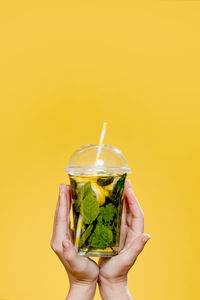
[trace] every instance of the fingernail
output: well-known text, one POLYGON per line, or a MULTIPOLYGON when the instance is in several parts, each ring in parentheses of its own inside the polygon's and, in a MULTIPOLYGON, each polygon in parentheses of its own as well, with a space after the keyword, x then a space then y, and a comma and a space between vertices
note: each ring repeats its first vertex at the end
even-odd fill
POLYGON ((152 237, 148 234, 145 234, 143 238, 143 242, 145 243, 152 237))
POLYGON ((67 249, 69 246, 69 241, 68 240, 64 240, 63 243, 64 248, 67 249))

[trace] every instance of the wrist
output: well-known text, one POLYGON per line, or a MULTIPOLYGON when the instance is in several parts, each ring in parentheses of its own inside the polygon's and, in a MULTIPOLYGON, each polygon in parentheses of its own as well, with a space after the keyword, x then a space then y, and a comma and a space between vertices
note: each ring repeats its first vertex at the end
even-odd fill
POLYGON ((81 298, 83 300, 92 300, 94 296, 96 288, 96 281, 92 282, 81 281, 77 281, 77 282, 70 283, 70 288, 66 300, 74 300, 79 299, 81 298))
POLYGON ((131 300, 132 298, 129 291, 128 286, 128 282, 127 275, 123 276, 122 276, 115 278, 105 278, 100 276, 98 281, 100 293, 103 300, 113 300, 113 298, 116 300, 131 300))

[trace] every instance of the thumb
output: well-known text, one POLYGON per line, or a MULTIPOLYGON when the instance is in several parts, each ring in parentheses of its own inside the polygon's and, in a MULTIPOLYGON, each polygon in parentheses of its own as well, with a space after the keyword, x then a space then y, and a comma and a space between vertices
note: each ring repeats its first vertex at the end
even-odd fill
POLYGON ((62 241, 63 249, 63 256, 65 261, 69 266, 70 268, 74 270, 78 267, 79 263, 79 261, 80 257, 78 256, 75 248, 70 240, 64 240, 62 241))
POLYGON ((144 247, 147 242, 151 237, 149 234, 141 234, 135 239, 134 240, 129 246, 126 250, 124 254, 126 253, 126 256, 129 261, 133 264, 137 258, 138 256, 142 251, 144 247))

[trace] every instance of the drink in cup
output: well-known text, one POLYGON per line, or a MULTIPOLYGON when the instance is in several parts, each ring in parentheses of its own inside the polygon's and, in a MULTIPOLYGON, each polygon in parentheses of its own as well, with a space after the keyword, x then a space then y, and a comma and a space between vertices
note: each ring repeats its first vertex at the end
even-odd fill
POLYGON ((75 152, 72 156, 66 169, 70 178, 72 199, 75 245, 79 255, 88 256, 109 257, 118 254, 120 243, 120 233, 122 212, 124 192, 124 185, 127 175, 130 171, 125 158, 121 152, 115 147, 108 145, 102 145, 100 158, 96 161, 96 154, 100 145, 85 145, 75 152))

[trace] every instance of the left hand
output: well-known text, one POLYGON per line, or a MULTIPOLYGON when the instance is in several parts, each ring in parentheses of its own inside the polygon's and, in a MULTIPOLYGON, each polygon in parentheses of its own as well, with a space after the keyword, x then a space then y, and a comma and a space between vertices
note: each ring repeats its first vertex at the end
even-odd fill
POLYGON ((71 191, 69 185, 60 184, 60 189, 59 196, 56 209, 54 221, 53 233, 51 241, 51 246, 55 253, 56 253, 63 264, 67 272, 69 278, 70 284, 70 288, 67 299, 80 299, 84 300, 93 299, 96 288, 96 283, 98 276, 99 272, 99 268, 95 262, 88 258, 79 256, 76 251, 75 247, 73 245, 73 232, 71 229, 70 219, 71 199, 71 191))
POLYGON ((122 243, 121 247, 122 249, 118 255, 111 258, 100 258, 99 263, 100 270, 99 275, 99 282, 100 291, 101 295, 104 300, 109 300, 114 298, 115 300, 122 299, 132 299, 128 290, 127 281, 127 275, 129 270, 133 265, 146 244, 150 237, 150 235, 144 233, 144 215, 141 208, 139 203, 134 194, 129 180, 125 181, 124 198, 124 204, 123 209, 120 239, 122 243))

